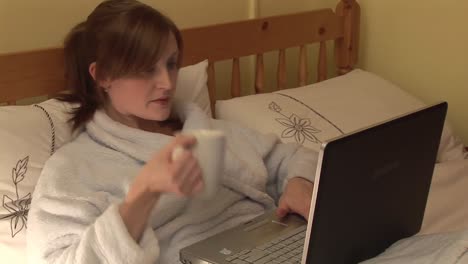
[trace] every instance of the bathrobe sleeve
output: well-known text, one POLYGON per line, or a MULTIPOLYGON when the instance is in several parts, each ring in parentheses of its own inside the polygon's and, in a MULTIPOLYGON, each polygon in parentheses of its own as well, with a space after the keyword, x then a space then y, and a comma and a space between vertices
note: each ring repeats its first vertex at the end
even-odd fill
POLYGON ((88 263, 155 263, 159 255, 159 249, 158 242, 151 228, 147 228, 138 243, 131 237, 119 213, 118 207, 119 201, 109 201, 110 196, 103 192, 92 189, 92 183, 85 183, 80 180, 81 173, 87 173, 85 167, 58 155, 54 155, 46 164, 34 192, 31 207, 29 214, 27 239, 29 263, 81 264, 88 263))
MULTIPOLYGON (((276 135, 272 134, 263 134, 249 128, 241 126, 237 124, 232 123, 228 125, 231 136, 240 137, 250 145, 261 156, 267 170, 268 178, 267 188, 269 189, 268 193, 276 199, 281 195, 290 179, 296 177, 301 177, 313 182, 316 171, 318 159, 318 153, 315 151, 294 143, 282 143, 276 135)), ((247 152, 239 148, 239 153, 247 152)))

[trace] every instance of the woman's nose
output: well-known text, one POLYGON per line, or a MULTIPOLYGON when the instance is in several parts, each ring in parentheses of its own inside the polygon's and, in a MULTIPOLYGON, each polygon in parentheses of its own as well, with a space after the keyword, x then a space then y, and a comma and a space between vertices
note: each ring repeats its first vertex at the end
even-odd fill
POLYGON ((167 90, 169 90, 173 88, 173 84, 169 71, 166 69, 161 69, 157 75, 155 76, 156 80, 157 87, 160 88, 167 90))

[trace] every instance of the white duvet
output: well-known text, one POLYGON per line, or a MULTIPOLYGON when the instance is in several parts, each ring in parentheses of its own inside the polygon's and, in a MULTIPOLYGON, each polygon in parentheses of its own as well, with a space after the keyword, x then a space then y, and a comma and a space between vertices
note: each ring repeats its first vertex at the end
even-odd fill
POLYGON ((398 241, 383 253, 375 258, 362 263, 364 264, 395 264, 399 263, 412 264, 434 264, 438 263, 449 264, 468 264, 468 159, 444 162, 436 165, 421 232, 416 236, 398 241))
POLYGON ((436 164, 431 189, 428 200, 421 234, 428 234, 442 232, 454 231, 468 228, 468 159, 463 159, 436 164))
POLYGON ((361 264, 397 264, 401 263, 408 264, 434 264, 438 263, 449 264, 468 264, 468 228, 464 231, 460 231, 445 233, 440 233, 428 235, 419 235, 398 241, 378 257, 364 262, 361 264))

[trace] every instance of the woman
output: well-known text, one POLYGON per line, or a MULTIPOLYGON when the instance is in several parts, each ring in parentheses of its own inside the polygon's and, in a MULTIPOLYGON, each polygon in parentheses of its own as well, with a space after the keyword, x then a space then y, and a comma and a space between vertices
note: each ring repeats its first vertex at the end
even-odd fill
POLYGON ((307 218, 313 186, 311 181, 316 165, 317 154, 294 145, 280 144, 276 137, 262 135, 237 125, 209 118, 195 105, 173 102, 177 76, 183 50, 182 38, 178 29, 170 20, 151 7, 133 0, 111 0, 100 3, 85 21, 75 26, 66 38, 64 46, 67 84, 71 92, 61 100, 78 104, 71 120, 74 129, 82 130, 77 138, 57 151, 46 164, 36 187, 29 216, 28 243, 29 262, 37 263, 178 263, 178 253, 181 248, 250 219, 273 207, 281 194, 277 211, 281 217, 292 211, 307 218), (204 189, 200 166, 190 151, 186 151, 176 160, 172 160, 171 153, 176 146, 188 148, 196 143, 194 138, 187 136, 174 136, 175 132, 188 129, 217 129, 225 131, 227 139, 227 150, 222 184, 214 200, 208 202, 190 198, 204 189))

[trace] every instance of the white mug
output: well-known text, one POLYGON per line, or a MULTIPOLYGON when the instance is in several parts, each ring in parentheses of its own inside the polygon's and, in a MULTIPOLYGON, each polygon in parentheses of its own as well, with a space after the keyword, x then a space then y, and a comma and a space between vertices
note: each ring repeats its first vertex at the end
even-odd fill
MULTIPOLYGON (((218 189, 224 169, 225 144, 225 136, 224 132, 217 130, 209 130, 202 129, 198 130, 185 131, 181 134, 191 135, 196 138, 197 142, 191 150, 194 156, 197 160, 200 166, 204 183, 204 189, 199 195, 200 198, 207 199, 212 199, 215 195, 218 189)), ((175 148, 172 154, 172 159, 177 159, 177 157, 184 150, 181 148, 175 148)))

